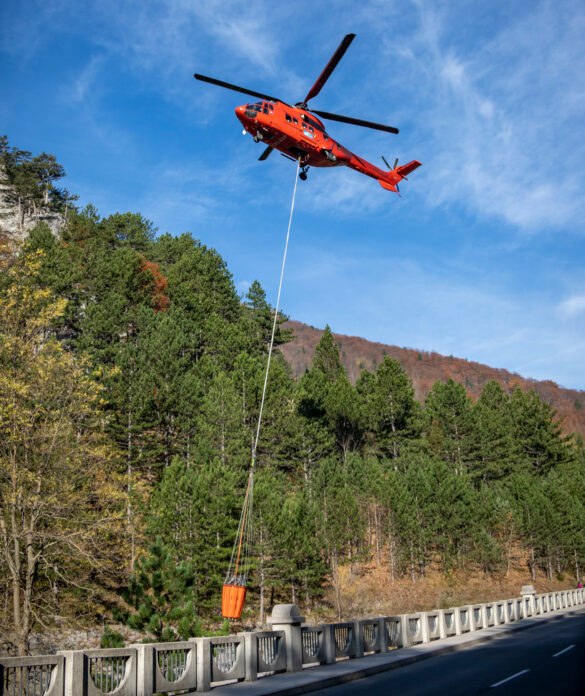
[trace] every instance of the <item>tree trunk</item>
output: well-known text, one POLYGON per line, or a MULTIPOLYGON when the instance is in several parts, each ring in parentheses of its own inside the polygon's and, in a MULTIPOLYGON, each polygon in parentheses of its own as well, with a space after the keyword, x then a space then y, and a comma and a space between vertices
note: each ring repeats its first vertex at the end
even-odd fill
POLYGON ((410 547, 410 558, 411 576, 411 580, 413 584, 415 581, 415 572, 414 553, 413 544, 411 540, 410 547))
POLYGON ((264 624, 265 607, 265 572, 264 559, 263 536, 263 532, 262 517, 260 517, 260 536, 259 540, 260 544, 260 574, 260 597, 259 618, 259 622, 261 626, 264 624))
POLYGON ((339 569, 336 556, 332 557, 332 578, 334 587, 336 608, 337 612, 337 617, 340 621, 342 616, 341 595, 341 583, 339 575, 339 569))
POLYGON ((134 571, 135 555, 135 537, 133 525, 132 507, 131 503, 132 487, 132 476, 133 472, 132 461, 132 424, 130 404, 128 404, 127 431, 127 511, 127 522, 131 545, 130 570, 134 571))
POLYGON ((389 537, 390 564, 391 570, 391 580, 393 581, 395 580, 396 560, 396 547, 395 538, 393 533, 391 530, 389 537))
POLYGON ((379 538, 378 513, 378 507, 376 503, 374 503, 374 530, 375 538, 376 556, 377 566, 379 567, 381 564, 381 558, 379 538))
POLYGON ((574 538, 573 539, 574 560, 575 568, 575 572, 577 584, 581 582, 580 574, 581 575, 579 560, 574 538))

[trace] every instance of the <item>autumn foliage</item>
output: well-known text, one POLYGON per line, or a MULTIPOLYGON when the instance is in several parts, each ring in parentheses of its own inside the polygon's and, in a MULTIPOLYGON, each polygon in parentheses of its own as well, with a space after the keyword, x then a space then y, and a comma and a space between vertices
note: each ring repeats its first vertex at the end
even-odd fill
POLYGON ((170 300, 167 294, 167 289, 168 283, 167 278, 162 275, 157 263, 143 258, 141 263, 140 270, 150 275, 152 279, 151 294, 155 311, 159 312, 167 311, 170 305, 170 300))
MULTIPOLYGON (((585 438, 585 392, 563 388, 550 380, 540 381, 527 378, 500 368, 496 368, 452 356, 444 356, 437 353, 372 342, 362 338, 333 333, 341 355, 341 360, 351 381, 355 383, 363 370, 374 370, 386 355, 398 361, 412 381, 415 391, 415 396, 421 403, 425 399, 435 382, 451 379, 464 385, 468 395, 474 399, 478 399, 484 386, 493 379, 499 383, 507 394, 511 394, 517 386, 524 391, 532 390, 556 409, 564 431, 581 433, 585 438)), ((285 326, 294 330, 294 340, 282 347, 282 351, 297 377, 302 375, 311 365, 311 358, 323 331, 291 319, 285 326)))

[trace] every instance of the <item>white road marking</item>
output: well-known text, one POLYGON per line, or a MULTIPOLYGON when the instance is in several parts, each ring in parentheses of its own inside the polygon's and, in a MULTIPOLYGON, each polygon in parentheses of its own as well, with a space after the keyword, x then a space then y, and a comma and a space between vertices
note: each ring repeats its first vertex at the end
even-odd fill
POLYGON ((571 645, 553 655, 553 657, 557 657, 567 652, 576 646, 574 645, 576 644, 571 644, 571 645))
POLYGON ((521 671, 510 676, 496 683, 492 684, 489 688, 495 688, 509 681, 530 671, 529 669, 524 669, 526 670, 521 671))

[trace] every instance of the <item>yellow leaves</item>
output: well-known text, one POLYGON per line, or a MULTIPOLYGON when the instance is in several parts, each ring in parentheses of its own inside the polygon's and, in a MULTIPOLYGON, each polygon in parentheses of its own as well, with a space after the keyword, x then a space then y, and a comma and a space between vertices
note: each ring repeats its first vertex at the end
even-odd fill
POLYGON ((103 388, 92 379, 90 361, 65 350, 52 334, 53 325, 64 314, 67 302, 62 299, 55 299, 51 291, 36 284, 43 252, 37 252, 19 259, 9 272, 12 282, 0 300, 0 473, 0 514, 8 504, 20 506, 21 510, 52 510, 51 519, 58 520, 69 510, 101 511, 120 507, 121 492, 125 489, 115 474, 116 454, 102 429, 105 422, 103 388), (89 503, 99 498, 98 506, 89 503))
POLYGON ((53 292, 48 288, 38 287, 37 278, 41 265, 43 252, 39 250, 36 252, 22 255, 7 273, 9 284, 0 299, 0 333, 4 339, 11 336, 29 340, 34 338, 37 343, 43 343, 51 330, 64 314, 68 301, 62 298, 55 298, 53 292))

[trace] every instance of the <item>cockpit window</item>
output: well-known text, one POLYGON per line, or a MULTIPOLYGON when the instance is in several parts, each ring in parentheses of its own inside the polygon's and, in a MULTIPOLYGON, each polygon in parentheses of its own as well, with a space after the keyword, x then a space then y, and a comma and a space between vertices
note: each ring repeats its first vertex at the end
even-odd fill
POLYGON ((296 124, 298 124, 298 119, 295 117, 293 117, 293 122, 296 124))
POLYGON ((291 122, 292 120, 290 115, 289 114, 285 114, 286 121, 291 122))
POLYGON ((320 131, 324 131, 323 127, 316 121, 305 115, 304 118, 305 122, 313 126, 320 131))

